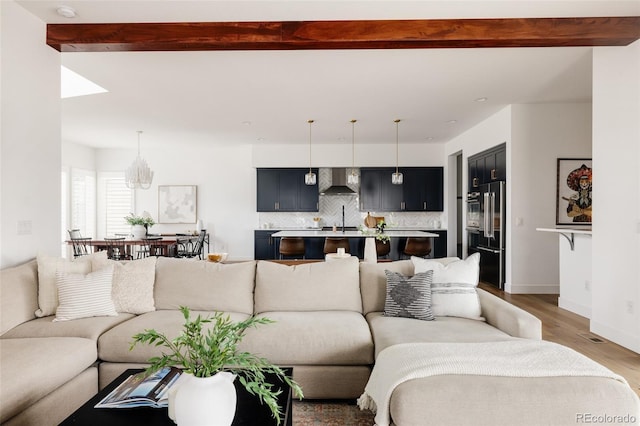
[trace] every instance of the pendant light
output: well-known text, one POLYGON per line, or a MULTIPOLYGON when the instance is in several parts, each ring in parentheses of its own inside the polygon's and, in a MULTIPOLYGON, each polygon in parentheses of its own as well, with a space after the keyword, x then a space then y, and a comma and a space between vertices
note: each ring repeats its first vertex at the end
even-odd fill
POLYGON ((137 131, 138 135, 138 154, 136 158, 129 168, 125 172, 125 182, 127 187, 131 189, 149 189, 153 179, 154 172, 149 167, 147 163, 140 155, 140 136, 143 131, 137 131))
POLYGON ((311 131, 312 125, 314 122, 314 120, 308 120, 309 126, 309 171, 305 176, 305 184, 308 185, 316 185, 316 181, 317 181, 315 172, 314 174, 311 167, 311 131))
POLYGON ((398 128, 399 122, 402 120, 398 119, 394 120, 394 121, 396 125, 396 169, 395 173, 392 174, 392 184, 399 185, 403 184, 403 174, 398 172, 398 157, 399 157, 398 153, 399 149, 398 134, 398 128))
POLYGON ((352 126, 352 167, 351 171, 347 177, 347 183, 350 184, 357 185, 359 181, 359 177, 356 171, 355 166, 355 124, 358 120, 353 119, 351 120, 352 126))

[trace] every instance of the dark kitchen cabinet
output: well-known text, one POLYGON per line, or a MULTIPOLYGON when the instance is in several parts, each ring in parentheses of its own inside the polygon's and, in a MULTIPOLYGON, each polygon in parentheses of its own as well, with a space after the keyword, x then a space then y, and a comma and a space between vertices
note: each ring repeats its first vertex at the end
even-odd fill
POLYGON ((403 203, 401 207, 401 211, 443 211, 443 167, 421 167, 419 168, 402 168, 400 171, 404 174, 403 193, 403 203))
POLYGON ((481 185, 498 181, 506 181, 506 145, 504 143, 495 147, 469 157, 468 162, 468 189, 471 193, 481 185))
MULTIPOLYGON (((285 168, 259 168, 257 171, 257 212, 313 212, 318 211, 319 194, 317 185, 306 185, 303 178, 309 169, 285 168)), ((314 168, 314 172, 317 174, 318 170, 314 168)))
POLYGON ((396 170, 392 168, 361 168, 360 211, 400 211, 403 196, 402 191, 402 185, 393 185, 391 182, 391 174, 396 170))
POLYGON ((443 211, 443 167, 406 167, 398 169, 403 175, 403 185, 395 185, 391 184, 391 174, 395 172, 395 168, 361 168, 360 211, 443 211))
POLYGON ((254 233, 254 260, 270 260, 278 258, 279 246, 278 247, 279 238, 273 238, 272 234, 279 231, 275 230, 256 230, 254 233))

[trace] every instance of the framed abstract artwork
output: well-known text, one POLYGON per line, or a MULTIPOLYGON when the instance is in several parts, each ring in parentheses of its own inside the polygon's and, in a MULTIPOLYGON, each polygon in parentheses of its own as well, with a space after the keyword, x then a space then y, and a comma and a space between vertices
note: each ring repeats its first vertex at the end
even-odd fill
POLYGON ((556 225, 586 225, 590 226, 592 223, 592 159, 558 158, 557 163, 556 219, 556 225))
POLYGON ((168 224, 172 223, 189 224, 196 223, 197 219, 197 185, 158 185, 158 222, 168 224))

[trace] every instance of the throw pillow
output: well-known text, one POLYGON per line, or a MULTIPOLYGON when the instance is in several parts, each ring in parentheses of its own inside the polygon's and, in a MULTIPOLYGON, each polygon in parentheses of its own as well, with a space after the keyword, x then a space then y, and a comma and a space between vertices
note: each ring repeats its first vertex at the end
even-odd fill
POLYGON ((105 268, 105 269, 87 274, 72 274, 60 272, 57 273, 57 282, 59 303, 54 321, 63 321, 89 317, 102 316, 117 316, 111 297, 112 280, 113 272, 113 268, 105 268))
POLYGON ((153 256, 144 259, 126 262, 119 262, 107 259, 97 259, 92 262, 92 270, 95 271, 109 267, 113 268, 112 293, 112 298, 116 311, 134 314, 141 314, 155 310, 154 294, 155 271, 157 258, 153 256))
POLYGON ((434 316, 449 316, 460 317, 478 320, 484 320, 481 315, 481 308, 476 289, 478 282, 480 253, 475 253, 464 260, 455 261, 445 265, 437 261, 412 257, 415 273, 433 271, 433 281, 431 286, 432 308, 434 316))
POLYGON ((37 317, 43 317, 55 314, 58 303, 58 297, 56 281, 56 272, 86 274, 91 272, 91 259, 106 257, 106 252, 99 252, 91 255, 80 257, 72 261, 62 258, 44 255, 37 255, 38 275, 38 301, 39 309, 34 312, 37 317))
POLYGON ((433 271, 429 271, 416 274, 413 276, 406 276, 401 273, 385 270, 387 278, 387 285, 384 312, 384 316, 410 318, 429 321, 435 319, 431 308, 431 284, 433 275, 433 271))

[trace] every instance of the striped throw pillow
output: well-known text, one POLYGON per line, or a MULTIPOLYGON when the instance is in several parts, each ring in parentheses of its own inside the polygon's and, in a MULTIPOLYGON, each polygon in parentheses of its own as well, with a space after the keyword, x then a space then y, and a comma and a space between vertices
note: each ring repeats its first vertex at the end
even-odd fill
POLYGON ((113 267, 109 267, 86 275, 80 274, 70 274, 59 272, 56 273, 59 303, 54 321, 63 321, 89 317, 102 316, 117 316, 111 295, 112 285, 113 267))
POLYGON ((476 291, 479 275, 479 253, 475 253, 464 260, 454 261, 446 265, 434 260, 411 257, 416 273, 429 271, 433 271, 433 280, 431 288, 432 296, 432 308, 434 316, 450 316, 466 318, 477 320, 483 320, 479 298, 476 291))
POLYGON ((384 310, 384 315, 392 317, 403 317, 429 321, 435 319, 431 309, 431 284, 433 275, 433 271, 422 272, 410 277, 397 272, 385 270, 387 279, 386 296, 384 310))

